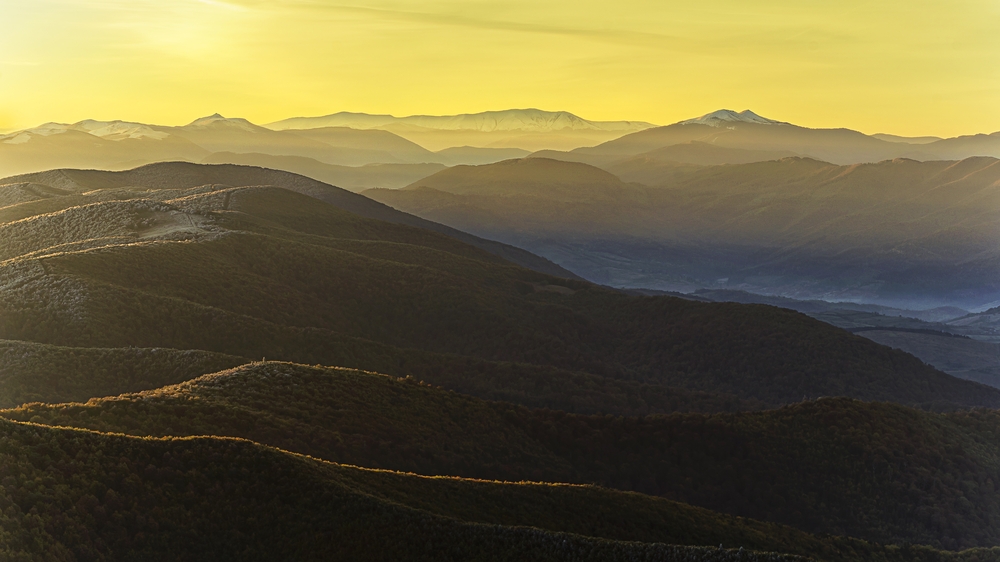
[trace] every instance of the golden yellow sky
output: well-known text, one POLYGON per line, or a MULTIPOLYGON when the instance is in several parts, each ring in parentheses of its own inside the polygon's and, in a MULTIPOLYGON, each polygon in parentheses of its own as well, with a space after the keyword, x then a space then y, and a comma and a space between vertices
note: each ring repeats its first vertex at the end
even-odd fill
POLYGON ((634 119, 666 124, 721 108, 750 109, 765 116, 812 127, 844 126, 871 133, 952 135, 1000 131, 1000 3, 996 0, 699 0, 433 0, 335 1, 317 0, 0 0, 0 130, 88 118, 179 124, 216 112, 264 123, 291 116, 327 114, 343 110, 395 114, 447 114, 517 107, 568 110, 590 119, 634 119))

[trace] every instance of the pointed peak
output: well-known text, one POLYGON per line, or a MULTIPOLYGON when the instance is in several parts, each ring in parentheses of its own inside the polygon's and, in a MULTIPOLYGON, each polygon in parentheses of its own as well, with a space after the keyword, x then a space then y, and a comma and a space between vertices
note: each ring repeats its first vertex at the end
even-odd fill
POLYGON ((211 115, 199 118, 188 124, 188 126, 192 126, 205 125, 218 121, 223 121, 227 120, 225 117, 218 113, 215 113, 211 115))
POLYGON ((707 114, 700 117, 679 122, 678 124, 699 124, 717 127, 724 126, 731 123, 777 124, 785 124, 781 122, 773 120, 760 116, 749 109, 739 112, 727 109, 722 109, 707 114))

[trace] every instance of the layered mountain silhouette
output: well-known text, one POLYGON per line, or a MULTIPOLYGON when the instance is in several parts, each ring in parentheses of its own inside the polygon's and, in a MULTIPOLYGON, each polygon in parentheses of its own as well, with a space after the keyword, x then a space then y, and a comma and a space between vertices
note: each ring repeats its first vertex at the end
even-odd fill
POLYGON ((436 232, 406 224, 427 224, 354 194, 298 176, 243 167, 164 164, 122 173, 59 171, 32 176, 31 181, 75 193, 14 205, 17 219, 3 225, 5 272, 1 337, 60 346, 196 349, 239 357, 261 357, 367 368, 409 375, 393 358, 410 349, 580 372, 668 392, 670 388, 730 395, 776 405, 811 396, 835 394, 916 404, 988 405, 1000 400, 1000 394, 942 374, 911 358, 795 313, 773 308, 687 302, 671 298, 638 298, 573 280, 515 267, 502 258, 436 232), (48 301, 44 315, 27 303, 48 301), (380 362, 368 365, 365 353, 380 362), (773 352, 784 356, 778 367, 773 352))
MULTIPOLYGON (((94 200, 79 194, 107 189, 110 197, 129 198, 135 195, 129 186, 160 190, 182 189, 215 184, 230 186, 279 185, 285 188, 321 200, 365 217, 437 231, 475 246, 531 269, 568 278, 577 278, 574 274, 548 261, 518 248, 479 238, 451 228, 400 212, 372 200, 306 177, 286 172, 255 167, 224 165, 208 166, 183 163, 164 163, 122 172, 107 172, 92 170, 58 170, 6 178, 0 191, 10 190, 29 200, 38 200, 28 205, 9 206, 0 211, 7 220, 15 220, 83 204, 94 200), (46 188, 52 193, 74 196, 66 199, 44 195, 46 188), (113 190, 125 188, 121 193, 113 190)), ((91 197, 102 197, 98 192, 91 197)))
POLYGON ((373 188, 400 188, 447 168, 442 164, 435 163, 417 164, 369 164, 361 166, 342 166, 323 163, 315 159, 301 156, 277 156, 259 153, 216 152, 202 159, 201 164, 232 164, 263 167, 291 172, 302 175, 355 192, 373 188))
MULTIPOLYGON (((897 309, 875 305, 844 302, 806 301, 721 289, 701 289, 683 297, 713 302, 735 302, 772 305, 799 311, 882 344, 911 353, 927 363, 956 377, 979 382, 1000 388, 1000 337, 997 330, 998 318, 994 311, 973 314, 955 307, 942 307, 920 311, 897 309)), ((653 294, 657 292, 648 290, 641 293, 653 294)))
MULTIPOLYGON (((32 558, 216 557, 248 556, 414 560, 441 559, 596 560, 830 560, 980 560, 994 543, 993 414, 967 409, 1000 407, 1000 390, 945 374, 912 356, 794 311, 771 306, 633 294, 589 283, 535 254, 458 231, 304 176, 249 166, 173 162, 118 172, 60 169, 0 180, 0 408, 0 459, 6 476, 0 487, 4 555, 32 558), (493 480, 560 482, 564 484, 505 484, 493 480)), ((509 209, 496 202, 604 206, 649 202, 657 188, 631 184, 592 166, 536 158, 442 170, 432 177, 450 198, 487 197, 500 220, 509 209), (494 170, 470 182, 468 173, 494 170)), ((985 330, 993 316, 952 311, 956 320, 985 330)))
POLYGON ((401 117, 346 113, 260 125, 216 114, 176 128, 112 120, 49 125, 0 136, 0 262, 0 560, 220 559, 481 560, 871 561, 978 562, 1000 559, 997 434, 1000 430, 1000 256, 996 247, 1000 154, 997 134, 940 139, 801 127, 751 112, 722 110, 661 128, 648 123, 590 121, 566 112, 512 110, 462 115, 401 117))
POLYGON ((267 126, 277 130, 293 129, 298 130, 322 127, 349 127, 355 129, 378 129, 393 132, 434 150, 467 145, 479 147, 501 147, 534 150, 552 148, 564 150, 592 145, 655 126, 649 123, 634 121, 590 121, 564 111, 552 112, 535 109, 517 109, 448 116, 435 116, 423 115, 404 117, 344 112, 318 117, 297 117, 273 123, 267 126))
POLYGON ((918 160, 959 160, 974 156, 1000 157, 1000 133, 976 135, 937 140, 920 138, 911 141, 903 137, 870 136, 850 129, 811 129, 762 117, 748 110, 739 113, 729 110, 722 110, 664 127, 655 127, 629 134, 593 147, 582 147, 566 153, 547 151, 537 154, 546 157, 601 165, 635 157, 666 147, 696 142, 707 153, 709 146, 731 149, 777 152, 789 152, 827 162, 842 164, 870 163, 897 158, 908 158, 918 160))
POLYGON ((900 159, 861 165, 839 166, 807 158, 704 167, 673 167, 671 174, 655 174, 660 183, 630 184, 604 170, 584 164, 536 157, 477 167, 462 166, 444 170, 400 190, 372 190, 364 193, 391 206, 470 232, 525 247, 591 279, 608 285, 681 290, 721 286, 787 297, 864 301, 908 308, 927 308, 946 305, 975 309, 998 300, 998 256, 995 242, 1000 210, 1000 161, 992 158, 922 162, 900 159))
POLYGON ((574 130, 631 131, 652 127, 650 123, 630 121, 589 121, 567 112, 550 112, 534 109, 521 109, 446 116, 421 115, 398 118, 393 116, 343 112, 321 117, 302 117, 288 119, 267 125, 273 129, 309 129, 317 127, 348 127, 360 129, 374 129, 395 124, 403 124, 429 129, 492 132, 498 131, 543 132, 574 130))
MULTIPOLYGON (((527 155, 530 151, 516 148, 469 147, 464 143, 449 144, 436 153, 389 131, 343 127, 322 127, 290 131, 272 130, 239 118, 228 118, 215 114, 178 127, 170 127, 118 121, 109 122, 85 121, 74 124, 49 124, 0 136, 0 175, 13 175, 66 167, 93 168, 121 170, 159 161, 219 162, 232 160, 231 154, 240 155, 241 162, 261 154, 262 161, 252 161, 258 165, 288 164, 285 170, 311 172, 322 166, 361 167, 372 164, 414 164, 427 165, 484 164, 527 155), (317 164, 303 164, 302 159, 315 160, 317 164)), ((379 178, 368 170, 352 170, 346 178, 366 178, 369 183, 379 178)), ((398 182, 368 184, 362 187, 397 187, 398 182)), ((628 132, 623 130, 604 137, 609 138, 628 132)), ((316 179, 330 179, 328 175, 316 179)))
POLYGON ((536 152, 537 156, 587 163, 607 168, 627 181, 659 184, 679 165, 711 165, 755 162, 799 155, 840 164, 871 162, 900 157, 922 160, 956 160, 974 156, 1000 157, 998 135, 974 135, 947 139, 868 135, 845 129, 810 129, 766 118, 750 112, 720 111, 665 127, 634 121, 590 121, 566 112, 551 112, 529 109, 449 116, 396 117, 342 112, 323 117, 288 119, 263 128, 244 119, 210 115, 178 128, 129 122, 88 120, 73 124, 50 123, 0 136, 0 175, 12 175, 64 167, 97 168, 120 170, 148 163, 171 160, 244 163, 260 154, 281 159, 262 158, 251 163, 322 176, 314 179, 327 180, 343 178, 346 187, 401 187, 399 180, 363 169, 334 175, 317 169, 321 166, 286 157, 307 158, 325 165, 357 167, 373 164, 438 164, 442 165, 487 164, 536 152), (234 162, 230 154, 238 154, 240 161, 234 162))

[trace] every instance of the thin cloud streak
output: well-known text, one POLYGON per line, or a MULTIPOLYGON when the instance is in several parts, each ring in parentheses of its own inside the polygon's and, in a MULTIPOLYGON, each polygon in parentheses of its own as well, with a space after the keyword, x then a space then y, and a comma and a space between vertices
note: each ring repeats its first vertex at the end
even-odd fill
POLYGON ((381 20, 470 29, 568 37, 624 46, 691 54, 722 55, 732 52, 733 44, 742 44, 742 49, 759 47, 786 48, 791 44, 809 45, 821 42, 847 41, 858 39, 853 35, 849 36, 813 26, 774 26, 765 30, 749 32, 742 26, 734 26, 726 32, 710 35, 692 32, 684 35, 675 35, 632 30, 561 26, 529 22, 473 17, 456 13, 415 11, 372 7, 353 4, 334 4, 313 0, 283 0, 276 2, 264 2, 253 0, 231 0, 248 9, 285 13, 296 10, 302 10, 317 13, 339 13, 365 16, 381 20), (792 33, 782 33, 785 29, 792 33))
POLYGON ((576 37, 627 45, 646 47, 677 47, 690 44, 691 39, 687 37, 627 30, 581 28, 504 20, 471 17, 452 13, 411 11, 345 4, 333 4, 303 0, 295 0, 267 3, 250 0, 236 1, 243 8, 282 12, 273 5, 278 4, 286 8, 325 13, 345 13, 363 15, 386 20, 478 29, 576 37))

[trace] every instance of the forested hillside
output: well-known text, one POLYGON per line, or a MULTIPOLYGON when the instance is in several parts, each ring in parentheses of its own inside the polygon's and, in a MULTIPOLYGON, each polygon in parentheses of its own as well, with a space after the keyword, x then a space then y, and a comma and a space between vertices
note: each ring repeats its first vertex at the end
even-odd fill
POLYGON ((772 307, 636 295, 588 283, 531 254, 434 225, 342 190, 294 175, 246 167, 168 164, 119 173, 74 170, 40 173, 0 187, 0 403, 6 420, 0 423, 0 542, 11 560, 251 559, 458 560, 782 560, 793 554, 831 561, 985 561, 999 558, 989 547, 998 544, 994 415, 974 408, 1000 406, 1000 390, 951 377, 910 356, 792 311, 772 307), (500 484, 492 480, 549 484, 500 484))
MULTIPOLYGON (((789 560, 793 557, 667 546, 652 537, 685 542, 667 531, 676 504, 593 489, 493 484, 494 490, 480 490, 485 484, 449 482, 343 467, 292 455, 244 441, 207 438, 180 440, 138 439, 0 422, 0 462, 5 476, 0 489, 1 553, 7 560, 273 560, 277 559, 322 560, 558 560, 628 561, 640 557, 662 560, 789 560), (532 502, 534 521, 549 521, 549 529, 526 526, 516 515, 489 516, 487 511, 462 520, 448 502, 436 502, 429 510, 425 499, 441 492, 461 493, 453 501, 476 514, 475 494, 482 491, 517 507, 522 499, 532 502), (662 513, 668 520, 631 528, 622 521, 562 515, 566 499, 582 504, 597 500, 618 514, 625 515, 636 506, 648 515, 662 513), (590 538, 557 530, 582 529, 590 522, 590 538), (643 543, 608 540, 601 535, 646 539, 643 543)), ((771 525, 739 521, 731 524, 732 536, 774 544, 781 541, 767 538, 773 528, 794 541, 796 533, 771 525)), ((711 512, 679 506, 682 514, 702 519, 702 533, 717 533, 711 512)))
POLYGON ((1000 405, 1000 392, 944 375, 911 357, 797 314, 772 307, 698 303, 666 297, 633 297, 582 282, 558 278, 513 266, 498 257, 445 236, 409 226, 366 219, 301 194, 275 187, 237 188, 210 186, 180 190, 161 185, 159 191, 119 187, 82 196, 97 201, 0 225, 9 242, 0 273, 5 290, 0 297, 0 337, 62 346, 194 349, 235 356, 348 366, 405 375, 405 371, 383 368, 387 347, 549 367, 635 383, 732 395, 774 406, 811 397, 838 395, 941 407, 1000 405))
POLYGON ((916 543, 954 549, 993 545, 1000 541, 992 522, 1000 515, 1000 495, 992 484, 1000 480, 1000 416, 994 410, 937 415, 888 404, 832 399, 806 402, 774 411, 734 414, 627 417, 571 415, 552 410, 532 410, 500 402, 486 402, 403 379, 363 372, 276 363, 259 363, 154 391, 65 405, 30 405, 0 413, 10 419, 144 436, 220 435, 238 437, 337 462, 431 475, 451 475, 490 479, 589 483, 677 499, 726 513, 780 522, 809 532, 859 537, 885 543, 916 543))
POLYGON ((118 436, 0 421, 0 466, 6 475, 0 485, 0 555, 10 560, 273 560, 278 559, 387 561, 391 560, 566 561, 776 562, 803 560, 796 556, 756 553, 754 549, 801 553, 821 561, 993 562, 1000 559, 1000 551, 980 549, 954 553, 913 546, 887 546, 833 537, 815 537, 787 527, 725 516, 666 500, 584 486, 521 483, 515 484, 417 476, 336 465, 237 440, 217 438, 155 439, 118 436))

